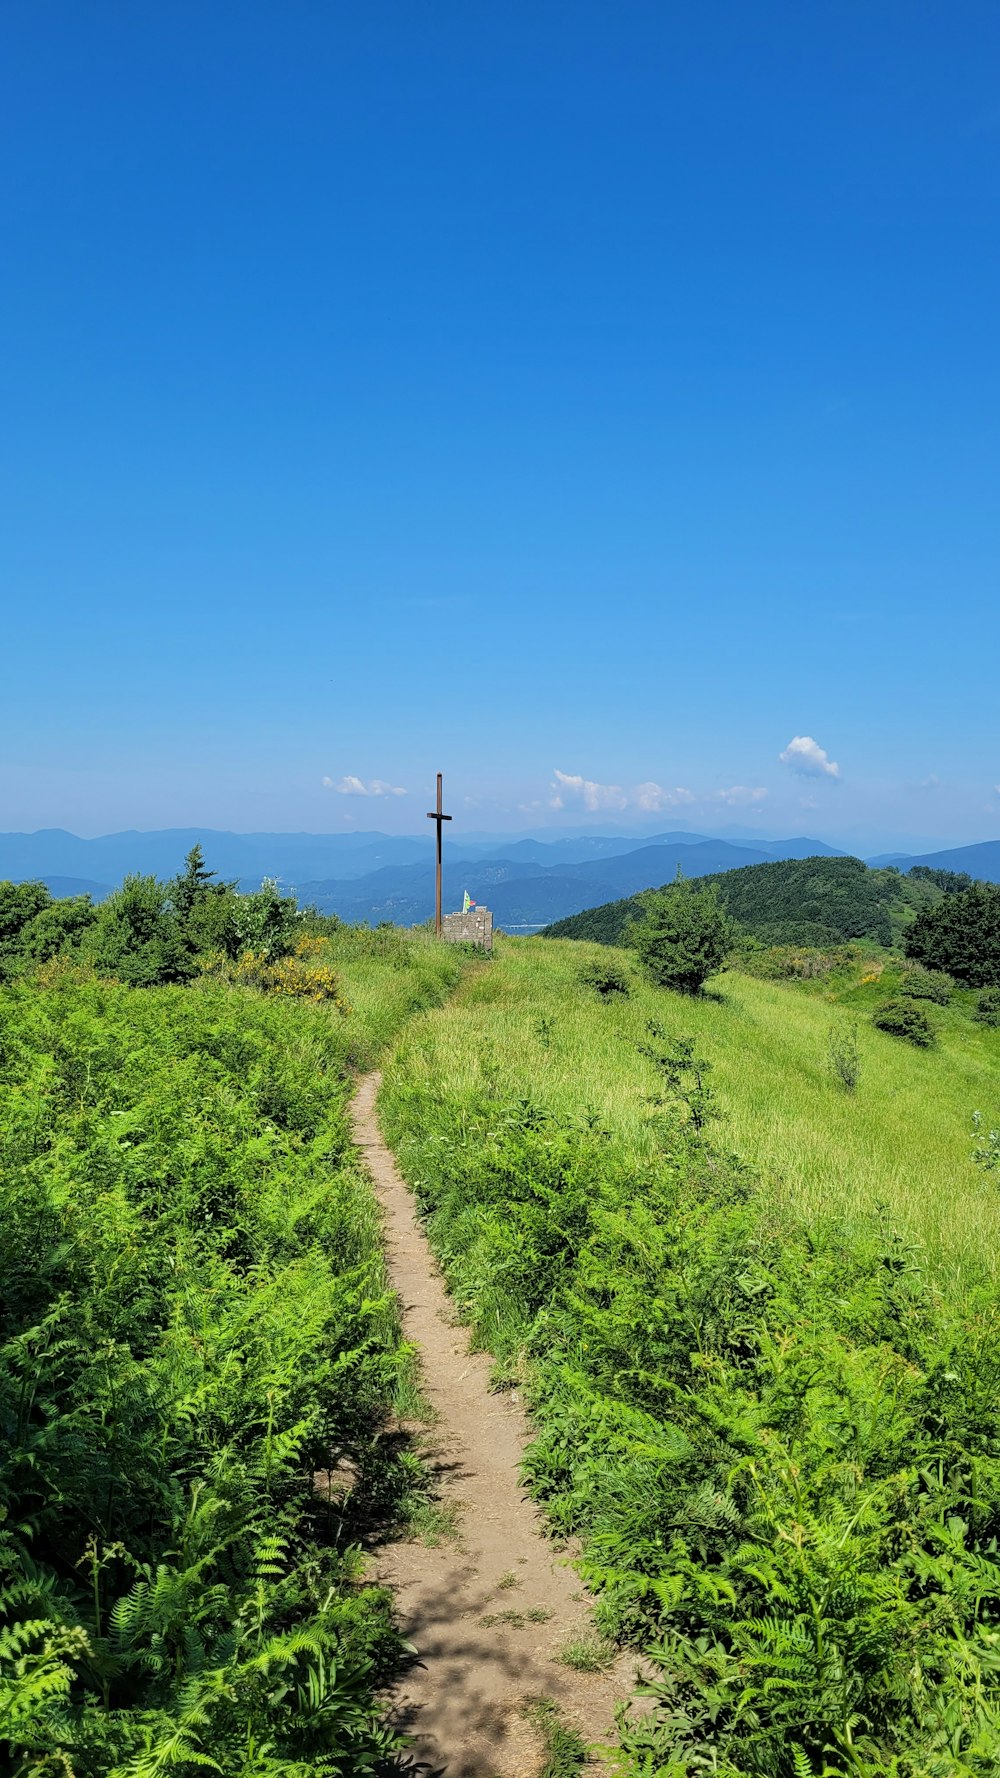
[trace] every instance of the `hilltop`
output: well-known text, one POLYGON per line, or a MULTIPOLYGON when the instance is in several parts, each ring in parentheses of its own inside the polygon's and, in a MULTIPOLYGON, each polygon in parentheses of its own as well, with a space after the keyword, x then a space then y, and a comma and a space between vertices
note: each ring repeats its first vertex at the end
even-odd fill
MULTIPOLYGON (((893 867, 875 869, 852 857, 812 857, 774 862, 765 862, 712 874, 722 904, 739 925, 765 943, 823 946, 862 938, 889 948, 922 907, 939 899, 945 890, 929 871, 906 877, 893 867)), ((549 925, 542 936, 589 940, 609 945, 620 944, 629 925, 642 914, 643 896, 641 892, 600 905, 549 925)))

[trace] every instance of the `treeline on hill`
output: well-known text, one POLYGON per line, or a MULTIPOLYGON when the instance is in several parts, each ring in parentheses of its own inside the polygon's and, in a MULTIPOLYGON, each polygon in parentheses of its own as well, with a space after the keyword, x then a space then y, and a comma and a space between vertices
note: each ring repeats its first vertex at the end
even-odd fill
POLYGON ((26 1778, 150 1778, 163 1771, 285 1778, 382 1772, 402 1743, 373 1700, 402 1654, 387 1595, 361 1580, 359 1527, 397 1512, 414 1476, 383 1430, 413 1385, 394 1300, 387 1288, 374 1203, 350 1145, 345 1112, 351 1059, 368 1057, 414 1008, 440 1000, 459 968, 449 951, 416 938, 307 921, 272 886, 245 898, 213 881, 196 854, 171 885, 135 878, 100 908, 51 900, 36 884, 1 886, 0 1055, 0 1770, 26 1778))
MULTIPOLYGON (((855 857, 815 857, 747 866, 710 877, 724 911, 745 931, 766 945, 806 945, 820 947, 861 939, 890 947, 917 914, 947 896, 968 888, 970 879, 959 874, 919 866, 905 877, 892 867, 874 870, 855 857)), ((612 945, 622 944, 628 927, 643 915, 644 893, 580 912, 546 928, 541 936, 581 939, 612 945)))
MULTIPOLYGON (((625 1643, 642 1648, 653 1671, 642 1712, 623 1718, 619 1773, 647 1778, 995 1778, 1000 1755, 1000 1488, 998 1315, 991 1284, 945 1288, 921 1247, 900 1233, 887 1207, 845 1215, 791 1201, 727 1151, 707 1054, 682 1021, 728 1045, 731 1067, 748 1068, 756 1119, 780 1116, 796 1085, 767 1076, 779 1034, 803 1020, 761 1011, 786 990, 745 977, 713 998, 667 995, 647 985, 631 960, 535 940, 500 945, 493 967, 398 1045, 380 1096, 385 1125, 418 1198, 454 1295, 504 1381, 526 1386, 538 1430, 526 1475, 556 1531, 583 1540, 582 1573, 600 1596, 594 1667, 625 1643)), ((893 1076, 929 1084, 925 1057, 901 1051, 893 1076)), ((827 1093, 842 1112, 848 1101, 833 1076, 811 1088, 818 1118, 827 1093)), ((811 1144, 816 1126, 808 1117, 786 1135, 811 1144)), ((812 1024, 821 1066, 826 1010, 812 1024)), ((902 1182, 904 1199, 921 1189, 918 1177, 902 1182)))

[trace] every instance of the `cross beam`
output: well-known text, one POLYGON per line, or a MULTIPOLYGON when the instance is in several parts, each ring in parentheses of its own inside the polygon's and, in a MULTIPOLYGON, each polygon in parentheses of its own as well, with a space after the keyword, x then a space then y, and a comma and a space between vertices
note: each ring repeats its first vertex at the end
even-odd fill
POLYGON ((435 933, 440 939, 442 932, 442 823, 451 820, 452 816, 443 813, 442 773, 437 773, 437 787, 436 810, 427 812, 427 818, 436 822, 436 881, 435 904, 435 933))

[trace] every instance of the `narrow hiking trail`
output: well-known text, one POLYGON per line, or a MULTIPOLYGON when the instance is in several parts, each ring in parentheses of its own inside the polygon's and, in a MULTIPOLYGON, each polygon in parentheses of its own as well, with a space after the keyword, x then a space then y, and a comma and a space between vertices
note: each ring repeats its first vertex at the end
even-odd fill
POLYGON ((531 1432, 518 1398, 489 1391, 490 1357, 471 1351, 417 1216, 414 1201, 378 1128, 375 1106, 380 1074, 363 1077, 351 1106, 354 1141, 364 1156, 383 1212, 388 1269, 400 1302, 405 1336, 420 1352, 423 1390, 438 1418, 421 1439, 423 1454, 436 1474, 441 1507, 457 1511, 457 1534, 430 1548, 414 1541, 387 1545, 378 1553, 377 1578, 394 1590, 405 1633, 423 1662, 404 1678, 394 1698, 398 1718, 416 1738, 415 1753, 451 1778, 537 1778, 545 1759, 540 1737, 523 1716, 525 1705, 542 1696, 556 1701, 564 1722, 590 1742, 609 1738, 616 1702, 632 1691, 635 1661, 625 1655, 605 1673, 580 1673, 557 1658, 567 1641, 592 1635, 590 1614, 574 1569, 543 1535, 539 1513, 518 1484, 518 1465, 531 1432))

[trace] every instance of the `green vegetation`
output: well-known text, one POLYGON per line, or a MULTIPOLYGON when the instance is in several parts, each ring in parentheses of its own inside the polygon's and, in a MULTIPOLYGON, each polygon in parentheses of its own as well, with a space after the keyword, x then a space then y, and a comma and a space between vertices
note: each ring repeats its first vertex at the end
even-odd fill
MULTIPOLYGON (((988 975, 994 902, 981 886, 866 870, 852 859, 769 865, 622 903, 632 949, 502 940, 490 968, 467 968, 455 950, 394 928, 352 929, 298 908, 271 883, 251 897, 215 880, 196 847, 171 883, 134 877, 104 903, 53 900, 42 885, 0 885, 0 1699, 0 1768, 23 1778, 140 1778, 214 1770, 229 1778, 342 1778, 400 1770, 404 1744, 374 1699, 404 1657, 386 1594, 365 1582, 358 1539, 402 1515, 427 1542, 456 1533, 389 1429, 416 1401, 416 1382, 385 1278, 373 1201, 347 1137, 349 1076, 395 1043, 381 1108, 457 1302, 504 1383, 523 1383, 536 1420, 525 1476, 556 1532, 582 1540, 582 1573, 597 1597, 595 1633, 563 1651, 572 1665, 594 1672, 628 1644, 648 1657, 647 1715, 621 1722, 623 1778, 993 1778, 1000 1759, 1000 1480, 997 1273, 1000 1250, 1000 984, 988 975), (735 918, 751 933, 713 990, 735 918)), ((535 1716, 553 1775, 581 1769, 585 1747, 543 1700, 535 1716)), ((546 1612, 499 1610, 481 1621, 524 1628, 546 1612)))
POLYGON ((542 1740, 546 1758, 538 1778, 575 1778, 584 1768, 587 1761, 587 1748, 579 1734, 563 1722, 557 1705, 550 1698, 536 1700, 525 1709, 525 1717, 537 1731, 542 1740))
MULTIPOLYGON (((885 947, 896 942, 921 910, 939 903, 951 890, 938 879, 951 879, 956 874, 925 869, 904 876, 892 868, 873 870, 857 859, 848 857, 813 857, 744 867, 715 875, 710 880, 724 909, 742 929, 766 945, 829 947, 860 938, 885 947)), ((629 927, 641 917, 652 890, 594 908, 548 926, 542 936, 590 940, 609 945, 621 944, 629 927)))
POLYGON ((873 1023, 878 1029, 891 1035, 905 1039, 919 1047, 928 1048, 934 1043, 934 1030, 925 1011, 913 1000, 903 995, 884 1001, 873 1014, 873 1023))
POLYGON ((375 1205, 347 1137, 350 1062, 370 1059, 415 1008, 437 1003, 457 978, 458 961, 423 937, 288 927, 287 898, 214 890, 189 867, 192 895, 137 878, 101 908, 54 902, 34 885, 0 888, 7 987, 0 989, 0 1707, 0 1769, 28 1778, 147 1778, 164 1771, 283 1778, 385 1772, 403 1743, 372 1699, 403 1654, 387 1595, 364 1581, 357 1540, 365 1527, 404 1511, 414 1467, 383 1435, 399 1403, 413 1400, 411 1364, 385 1277, 375 1205), (197 921, 203 942, 227 942, 238 960, 285 952, 282 980, 242 987, 194 946, 197 921), (246 924, 228 928, 209 917, 235 903, 246 924), (64 934, 54 960, 39 928, 64 934), (335 996, 315 991, 316 972, 337 982, 335 996), (169 973, 191 984, 134 987, 169 973))
POLYGON ((525 1471, 555 1530, 580 1536, 603 1635, 642 1646, 654 1667, 646 1718, 623 1728, 621 1772, 684 1778, 709 1769, 727 1778, 924 1778, 995 1774, 1000 1743, 1000 1472, 995 1268, 1000 1219, 992 1172, 972 1158, 972 1110, 997 1100, 998 1037, 971 1019, 971 995, 933 1009, 938 1043, 932 1052, 896 1042, 861 1017, 899 989, 905 965, 848 947, 833 972, 783 982, 726 974, 711 997, 685 998, 641 984, 601 1001, 581 979, 583 948, 535 940, 501 942, 492 968, 465 982, 457 998, 404 1032, 383 1084, 382 1113, 458 1302, 504 1380, 525 1383, 538 1428, 525 1471), (854 1033, 858 1072, 849 1092, 830 1065, 830 1034, 854 1033))
POLYGON ((989 988, 983 990, 978 996, 973 1017, 980 1023, 988 1027, 993 1028, 1000 1026, 1000 988, 989 988))
POLYGON ((641 915, 628 927, 627 942, 636 949, 650 979, 657 985, 689 994, 699 993, 706 979, 722 966, 733 940, 733 926, 721 906, 715 885, 710 882, 698 885, 684 881, 680 875, 670 888, 643 896, 641 915))
POLYGON ((905 948, 908 956, 934 969, 942 970, 968 986, 986 987, 1000 984, 1000 884, 975 883, 959 892, 944 895, 937 904, 922 911, 906 933, 905 948))

